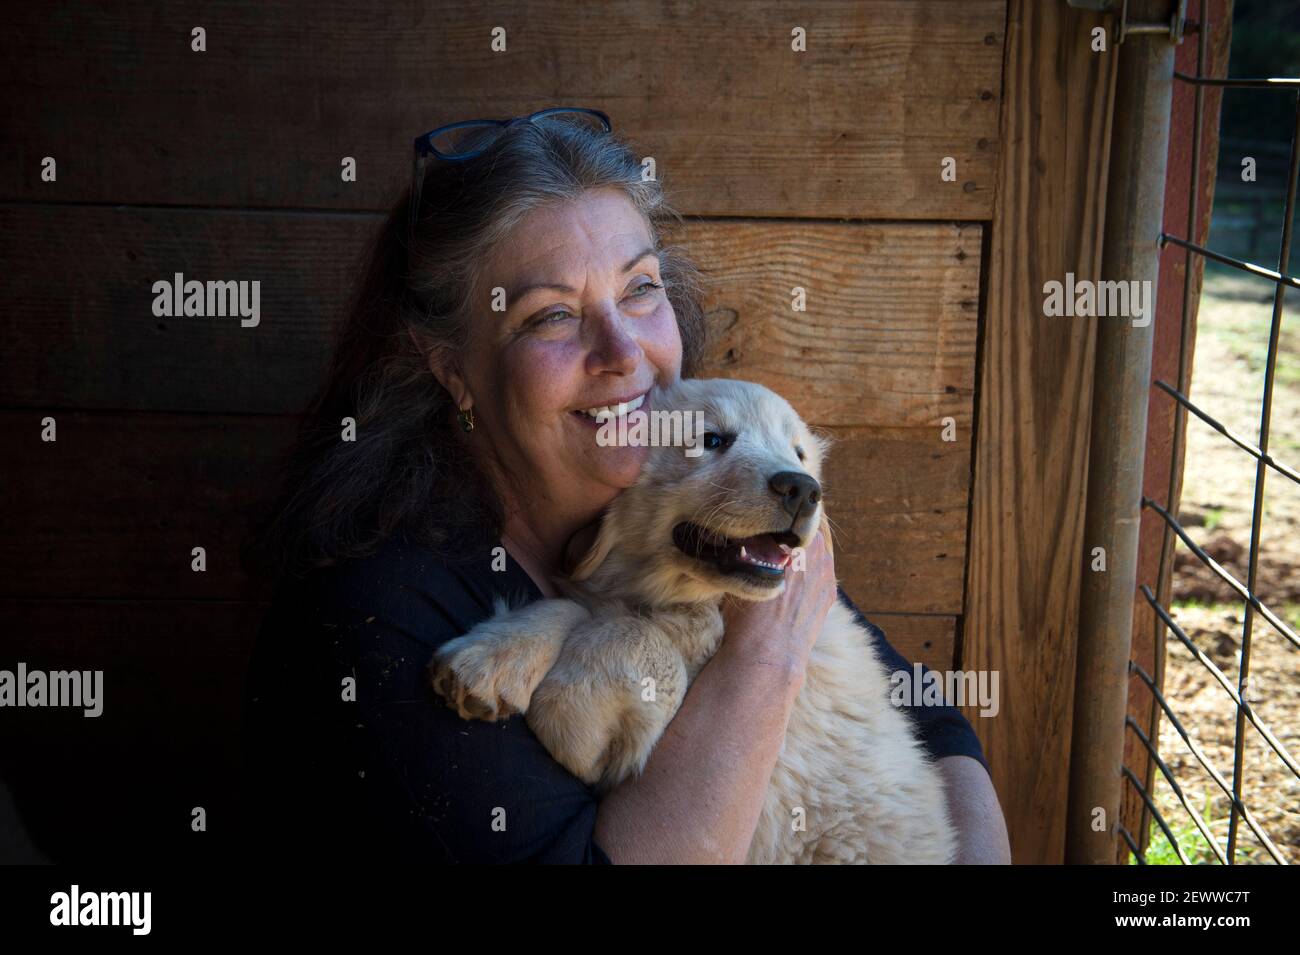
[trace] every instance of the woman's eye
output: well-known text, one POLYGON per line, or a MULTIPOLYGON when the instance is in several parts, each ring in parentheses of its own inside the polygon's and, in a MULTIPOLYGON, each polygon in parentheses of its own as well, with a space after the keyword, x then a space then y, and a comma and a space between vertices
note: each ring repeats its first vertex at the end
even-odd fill
MULTIPOLYGON (((554 324, 563 320, 574 317, 570 312, 563 310, 556 310, 541 314, 528 321, 525 327, 532 328, 554 324)), ((662 289, 664 285, 652 281, 648 281, 632 290, 629 297, 647 297, 652 290, 662 289)))
POLYGON ((650 290, 662 289, 664 285, 651 281, 647 281, 633 290, 633 295, 637 297, 644 297, 649 294, 650 290))
POLYGON ((570 317, 568 312, 561 310, 549 312, 537 316, 528 323, 530 327, 535 327, 553 324, 557 321, 570 317))

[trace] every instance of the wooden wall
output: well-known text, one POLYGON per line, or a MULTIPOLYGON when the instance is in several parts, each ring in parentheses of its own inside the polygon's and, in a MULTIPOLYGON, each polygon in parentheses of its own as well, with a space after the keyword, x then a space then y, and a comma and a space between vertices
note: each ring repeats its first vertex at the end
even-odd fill
POLYGON ((1070 581, 1081 527, 1092 343, 1088 324, 1046 324, 1031 292, 1048 277, 1087 273, 1097 262, 1110 61, 1087 54, 1088 15, 1026 0, 760 0, 747 4, 637 0, 600 6, 530 3, 243 3, 70 5, 12 11, 0 49, 9 101, 0 161, 0 298, 6 371, 0 389, 8 515, 0 534, 0 624, 7 637, 1 666, 104 668, 109 702, 99 721, 27 711, 0 726, 0 768, 42 843, 56 856, 143 845, 190 856, 218 842, 231 814, 238 694, 248 649, 274 582, 245 577, 236 556, 252 507, 274 488, 271 468, 323 366, 328 330, 353 284, 362 246, 408 178, 411 136, 457 118, 516 115, 556 103, 600 107, 656 166, 687 222, 673 239, 689 245, 710 278, 711 371, 765 382, 786 394, 809 420, 835 433, 827 497, 840 530, 836 558, 846 589, 904 653, 932 665, 1001 669, 1003 714, 976 723, 994 766, 1019 861, 1055 861, 1064 794, 1076 585, 1070 581), (153 317, 151 284, 180 270, 188 277, 262 281, 262 323, 153 317), (208 807, 211 839, 198 848, 188 824, 192 805, 208 807), (44 415, 58 419, 58 443, 38 440, 44 415), (208 572, 190 571, 190 548, 207 547, 208 572), (507 28, 507 53, 490 51, 492 27, 507 28), (58 181, 40 181, 42 157, 58 159, 58 181), (808 289, 808 311, 790 311, 794 285, 808 289), (790 52, 793 27, 807 29, 808 52, 790 52), (207 53, 190 51, 192 27, 206 28, 207 53), (343 156, 356 157, 358 181, 340 181, 343 156), (944 156, 957 159, 958 181, 940 181, 944 156), (955 419, 956 441, 941 440, 943 418, 955 419))

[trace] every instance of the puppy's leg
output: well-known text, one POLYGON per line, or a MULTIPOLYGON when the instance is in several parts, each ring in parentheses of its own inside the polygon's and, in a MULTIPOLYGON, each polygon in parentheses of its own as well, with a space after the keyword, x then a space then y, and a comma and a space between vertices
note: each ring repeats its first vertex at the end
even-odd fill
POLYGON ((500 720, 525 711, 536 688, 555 663, 565 640, 576 625, 590 617, 587 611, 576 603, 565 599, 539 600, 512 612, 500 606, 496 615, 438 649, 429 667, 434 690, 464 719, 500 720))
POLYGON ((624 617, 578 628, 564 646, 555 666, 536 689, 527 712, 528 724, 554 758, 577 777, 603 791, 643 769, 650 753, 679 707, 688 685, 687 663, 663 630, 645 618, 624 617))

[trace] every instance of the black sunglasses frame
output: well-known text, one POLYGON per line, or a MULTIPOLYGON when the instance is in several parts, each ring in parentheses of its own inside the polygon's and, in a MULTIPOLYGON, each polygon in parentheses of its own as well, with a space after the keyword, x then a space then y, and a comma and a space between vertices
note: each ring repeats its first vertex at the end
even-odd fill
POLYGON ((496 126, 502 129, 524 122, 532 122, 550 115, 562 113, 579 113, 591 115, 600 120, 606 132, 612 131, 612 124, 607 114, 599 110, 588 108, 564 107, 550 107, 527 115, 505 119, 476 119, 460 121, 439 127, 415 138, 409 222, 409 239, 413 242, 422 192, 425 170, 430 157, 446 162, 458 162, 470 160, 483 154, 490 147, 491 141, 469 152, 448 154, 440 151, 433 144, 433 139, 440 134, 456 129, 478 126, 487 127, 496 126))

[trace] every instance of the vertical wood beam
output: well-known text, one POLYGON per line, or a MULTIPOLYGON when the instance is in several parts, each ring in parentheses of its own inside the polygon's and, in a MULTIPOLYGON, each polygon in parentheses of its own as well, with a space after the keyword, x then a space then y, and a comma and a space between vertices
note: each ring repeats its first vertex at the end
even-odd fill
POLYGON ((1060 863, 1063 858, 1079 591, 1095 337, 1094 318, 1045 318, 1043 285, 1066 277, 1098 279, 1115 68, 1112 31, 1107 29, 1107 53, 1091 51, 1091 29, 1111 24, 1102 14, 1071 9, 1063 2, 1009 0, 1005 48, 1000 156, 990 244, 986 307, 980 359, 965 615, 961 647, 961 668, 1000 671, 1001 708, 997 716, 981 720, 975 707, 966 711, 981 738, 1007 820, 1015 863, 1060 863))

